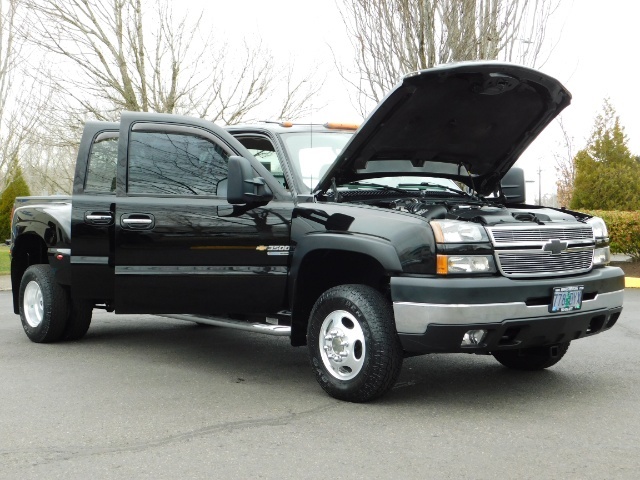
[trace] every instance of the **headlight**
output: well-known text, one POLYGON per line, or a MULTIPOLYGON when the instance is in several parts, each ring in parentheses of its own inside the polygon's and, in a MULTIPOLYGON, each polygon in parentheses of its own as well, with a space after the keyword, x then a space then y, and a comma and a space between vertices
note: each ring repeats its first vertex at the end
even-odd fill
POLYGON ((610 253, 610 248, 608 245, 609 240, 607 226, 603 219, 598 217, 593 217, 587 220, 587 222, 593 229, 594 239, 596 243, 596 247, 594 253, 593 266, 600 266, 609 264, 611 260, 610 253))
MULTIPOLYGON (((486 231, 483 226, 476 223, 452 220, 434 220, 429 223, 433 229, 436 243, 443 244, 488 243, 489 239, 486 231)), ((453 254, 437 253, 436 266, 437 274, 447 275, 454 274, 467 274, 496 273, 496 268, 493 255, 468 255, 462 252, 453 254)))
POLYGON ((594 257, 593 262, 594 266, 602 265, 606 265, 610 263, 611 259, 610 250, 610 246, 599 248, 594 249, 594 257))
POLYGON ((437 274, 453 274, 488 273, 496 273, 496 268, 493 256, 489 255, 447 255, 437 254, 437 274))
POLYGON ((485 229, 480 225, 475 223, 452 220, 435 220, 430 222, 433 229, 437 243, 456 243, 479 242, 488 242, 489 240, 485 229))
POLYGON ((586 223, 590 225, 593 229, 594 237, 596 241, 601 240, 608 241, 607 236, 608 238, 608 232, 606 224, 602 218, 597 217, 593 217, 588 219, 586 223))

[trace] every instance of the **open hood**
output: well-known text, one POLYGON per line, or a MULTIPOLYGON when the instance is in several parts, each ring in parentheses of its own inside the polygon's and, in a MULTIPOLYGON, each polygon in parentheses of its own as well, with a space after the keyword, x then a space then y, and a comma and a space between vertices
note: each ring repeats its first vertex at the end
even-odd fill
POLYGON ((374 177, 415 175, 450 178, 462 182, 482 194, 489 194, 497 189, 501 178, 513 165, 525 149, 538 135, 570 102, 571 96, 560 82, 535 70, 511 64, 495 62, 465 62, 445 65, 407 75, 378 105, 355 134, 317 185, 316 192, 331 189, 332 177, 338 185, 374 177))

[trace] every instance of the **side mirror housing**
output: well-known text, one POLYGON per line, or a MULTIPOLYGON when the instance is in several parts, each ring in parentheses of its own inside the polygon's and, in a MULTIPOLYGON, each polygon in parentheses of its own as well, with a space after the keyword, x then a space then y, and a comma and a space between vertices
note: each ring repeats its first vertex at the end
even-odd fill
POLYGON ((504 176, 501 181, 501 192, 505 203, 515 204, 524 203, 526 202, 526 194, 524 170, 520 168, 514 167, 509 170, 504 176))
POLYGON ((230 156, 228 164, 227 201, 231 204, 254 204, 256 203, 265 204, 274 198, 272 192, 262 177, 257 177, 255 172, 248 159, 238 156, 230 156))

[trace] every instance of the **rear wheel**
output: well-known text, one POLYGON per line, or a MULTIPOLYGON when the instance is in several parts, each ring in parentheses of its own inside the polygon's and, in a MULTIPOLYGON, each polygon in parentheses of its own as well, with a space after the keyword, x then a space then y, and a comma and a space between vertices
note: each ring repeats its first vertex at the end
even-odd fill
POLYGON ((393 387, 401 370, 403 356, 401 346, 395 330, 392 310, 388 301, 376 289, 363 285, 341 285, 328 290, 318 299, 311 313, 308 331, 308 342, 311 365, 321 387, 330 395, 336 398, 353 402, 364 402, 379 397, 393 387))
POLYGON ((559 362, 568 350, 570 342, 565 342, 554 346, 538 347, 515 350, 511 350, 497 351, 492 353, 495 359, 508 368, 531 371, 544 369, 552 366, 559 362))
POLYGON ((92 318, 93 303, 86 300, 70 300, 69 314, 67 320, 67 322, 63 336, 64 340, 77 340, 83 338, 90 326, 92 318))
POLYGON ((19 306, 22 325, 29 339, 37 343, 46 343, 58 341, 63 335, 67 321, 68 309, 68 299, 67 294, 63 287, 56 282, 51 267, 45 264, 31 265, 25 272, 21 281, 19 295, 19 306))

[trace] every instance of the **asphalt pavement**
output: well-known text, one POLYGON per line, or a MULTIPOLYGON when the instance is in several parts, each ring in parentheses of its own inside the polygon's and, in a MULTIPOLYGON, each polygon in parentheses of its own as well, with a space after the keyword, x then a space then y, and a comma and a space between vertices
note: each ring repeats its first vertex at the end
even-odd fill
POLYGON ((98 311, 88 335, 82 341, 44 345, 32 344, 23 333, 18 317, 12 313, 9 292, 0 292, 0 478, 93 479, 110 478, 324 478, 635 479, 640 468, 640 361, 640 290, 627 290, 623 315, 611 331, 573 342, 565 358, 547 371, 527 373, 506 370, 490 356, 436 355, 406 359, 398 384, 385 398, 368 404, 350 404, 329 398, 316 383, 308 363, 306 349, 289 347, 289 340, 147 316, 118 316, 98 311))

